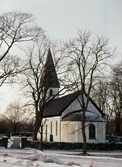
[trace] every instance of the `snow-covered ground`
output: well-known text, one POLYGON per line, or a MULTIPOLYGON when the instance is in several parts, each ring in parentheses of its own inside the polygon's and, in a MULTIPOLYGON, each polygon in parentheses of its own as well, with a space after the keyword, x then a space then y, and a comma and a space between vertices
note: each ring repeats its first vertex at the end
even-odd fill
POLYGON ((76 167, 122 167, 122 158, 121 160, 122 155, 122 151, 114 152, 89 152, 90 156, 80 156, 79 153, 80 153, 78 149, 78 151, 64 151, 44 150, 44 152, 39 151, 41 150, 27 148, 23 149, 11 149, 12 141, 9 144, 9 149, 1 148, 0 146, 0 167, 21 167, 19 166, 25 167, 29 167, 27 166, 34 167, 65 167, 69 166, 76 167), (119 158, 115 158, 115 156, 117 157, 119 158))
POLYGON ((20 166, 25 167, 29 166, 36 167, 65 167, 69 166, 76 167, 122 167, 122 159, 120 158, 115 158, 108 156, 104 156, 103 153, 101 157, 99 152, 99 156, 94 156, 91 154, 93 156, 83 156, 73 155, 73 152, 61 151, 53 151, 49 150, 42 152, 36 149, 10 149, 0 148, 0 167, 18 167, 20 166))

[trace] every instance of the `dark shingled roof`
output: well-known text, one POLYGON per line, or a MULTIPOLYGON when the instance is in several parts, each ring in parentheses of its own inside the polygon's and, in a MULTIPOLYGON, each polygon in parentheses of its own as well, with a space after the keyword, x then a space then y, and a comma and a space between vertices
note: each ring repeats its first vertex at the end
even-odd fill
POLYGON ((50 100, 46 105, 44 109, 43 116, 44 117, 60 116, 63 111, 80 95, 80 92, 79 91, 59 98, 58 99, 50 100))
POLYGON ((47 88, 51 87, 55 88, 59 88, 60 87, 58 79, 55 68, 52 56, 50 49, 49 49, 46 61, 44 68, 44 69, 40 82, 41 86, 47 88))

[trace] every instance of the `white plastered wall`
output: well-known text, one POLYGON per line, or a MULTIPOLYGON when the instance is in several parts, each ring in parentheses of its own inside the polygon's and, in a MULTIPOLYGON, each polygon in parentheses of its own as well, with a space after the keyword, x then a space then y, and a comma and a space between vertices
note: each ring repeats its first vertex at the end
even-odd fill
MULTIPOLYGON (((43 141, 47 141, 50 142, 50 135, 54 136, 53 137, 53 142, 77 142, 81 143, 83 142, 82 135, 81 122, 79 121, 61 121, 61 117, 59 115, 58 117, 54 117, 43 119, 44 124, 43 131, 43 141), (56 132, 56 120, 57 122, 57 135, 56 132), (51 121, 52 123, 52 134, 51 131, 51 121), (46 131, 46 127, 47 125, 47 129, 46 131)), ((86 130, 86 135, 87 143, 105 143, 106 126, 106 122, 96 122, 92 123, 95 125, 95 139, 89 139, 89 126, 90 122, 87 122, 85 132, 86 130)), ((38 132, 38 138, 40 138, 40 134, 38 132)))
MULTIPOLYGON (((61 128, 62 132, 61 139, 62 142, 79 142, 79 136, 81 136, 81 123, 79 122, 71 121, 73 122, 69 121, 62 121, 61 124, 61 128), (79 125, 80 123, 80 127, 79 125)), ((82 142, 81 139, 80 142, 82 142)))
MULTIPOLYGON (((82 143, 83 141, 82 137, 81 122, 77 121, 78 122, 72 121, 74 122, 66 121, 62 121, 61 124, 61 128, 62 132, 61 139, 62 142, 77 142, 82 143)), ((96 138, 94 139, 89 139, 89 126, 90 122, 88 123, 87 121, 86 126, 86 135, 87 143, 105 143, 105 138, 106 126, 106 122, 97 122, 93 123, 95 126, 95 131, 96 129, 95 134, 96 138)))
POLYGON ((49 117, 45 119, 43 119, 43 122, 46 122, 44 123, 43 132, 43 141, 47 141, 50 142, 50 135, 54 136, 53 137, 53 142, 60 142, 61 138, 61 127, 60 129, 61 125, 60 127, 61 122, 60 121, 61 117, 59 116, 55 117, 49 117), (52 123, 52 127, 51 129, 51 125, 52 123), (46 129, 47 126, 47 131, 46 129), (57 129, 56 127, 57 125, 57 129))

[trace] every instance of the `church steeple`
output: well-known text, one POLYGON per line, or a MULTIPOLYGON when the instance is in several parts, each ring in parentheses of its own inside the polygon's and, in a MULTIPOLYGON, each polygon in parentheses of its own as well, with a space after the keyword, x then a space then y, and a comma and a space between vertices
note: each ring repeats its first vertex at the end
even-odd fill
POLYGON ((58 94, 60 85, 59 84, 58 78, 57 75, 54 64, 52 56, 50 49, 49 48, 46 60, 44 67, 44 68, 41 79, 41 86, 47 89, 47 95, 48 97, 53 95, 53 96, 57 94, 58 94))
POLYGON ((59 84, 58 78, 56 72, 52 56, 50 49, 48 51, 46 62, 44 68, 43 75, 42 73, 41 83, 43 86, 43 87, 47 88, 51 87, 55 88, 59 88, 60 87, 59 84))

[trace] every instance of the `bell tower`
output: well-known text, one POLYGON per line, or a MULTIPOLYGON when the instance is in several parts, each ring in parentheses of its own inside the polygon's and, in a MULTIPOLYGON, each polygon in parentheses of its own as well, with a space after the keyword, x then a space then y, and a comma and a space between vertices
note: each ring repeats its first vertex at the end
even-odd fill
POLYGON ((44 68, 41 79, 41 85, 46 91, 46 99, 50 99, 49 100, 52 98, 58 98, 58 95, 60 86, 57 75, 54 64, 52 56, 50 49, 49 48, 46 60, 44 67, 44 68))

